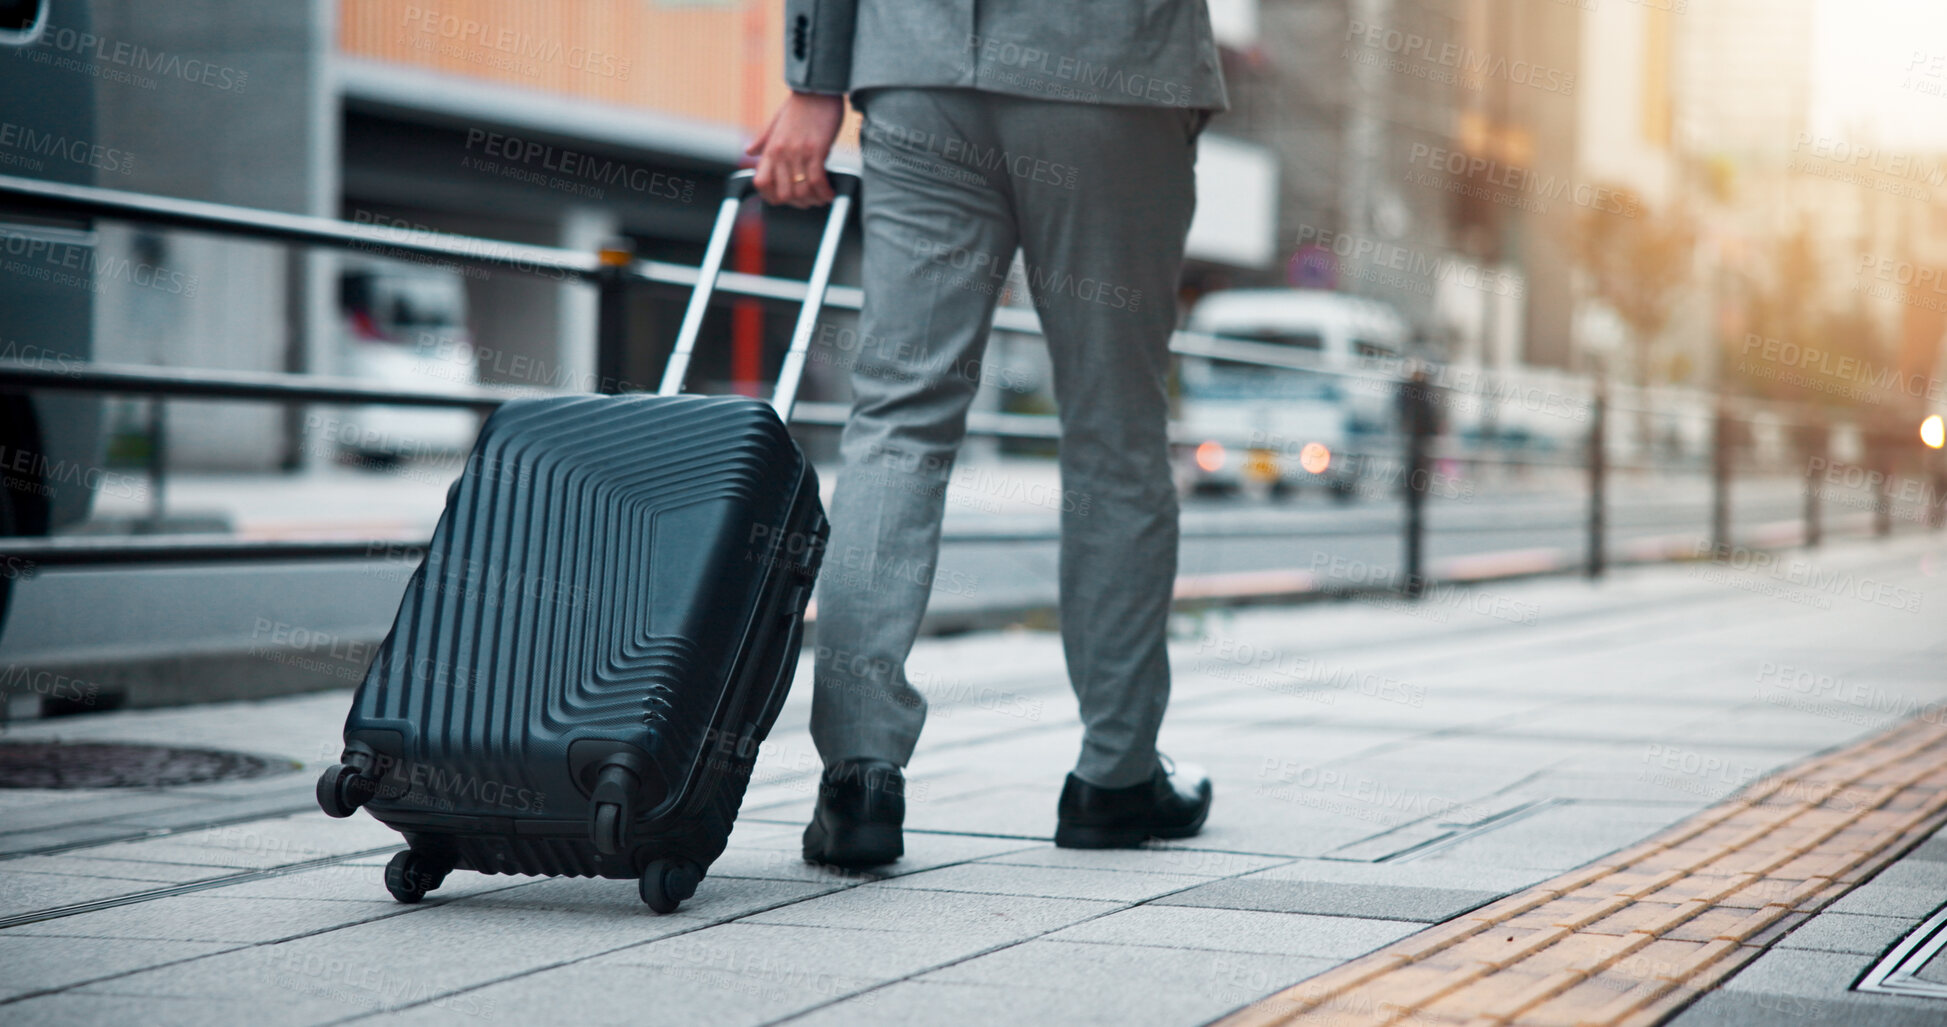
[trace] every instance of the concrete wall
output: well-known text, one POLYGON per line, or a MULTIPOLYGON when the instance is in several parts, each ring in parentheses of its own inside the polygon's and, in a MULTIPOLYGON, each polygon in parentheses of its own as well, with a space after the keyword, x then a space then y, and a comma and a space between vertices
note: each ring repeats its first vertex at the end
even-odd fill
MULTIPOLYGON (((101 136, 135 155, 133 170, 106 184, 139 192, 306 214, 332 214, 337 194, 336 101, 329 79, 335 0, 184 0, 163 4, 132 0, 93 0, 95 31, 102 41, 90 63, 132 80, 101 79, 97 118, 101 136)), ((225 369, 284 370, 302 368, 330 326, 330 309, 306 258, 291 260, 283 247, 116 226, 101 234, 102 257, 147 262, 168 271, 156 286, 111 282, 98 291, 97 360, 225 369)), ((268 404, 170 402, 167 420, 172 468, 266 469, 287 458, 286 412, 268 404)))

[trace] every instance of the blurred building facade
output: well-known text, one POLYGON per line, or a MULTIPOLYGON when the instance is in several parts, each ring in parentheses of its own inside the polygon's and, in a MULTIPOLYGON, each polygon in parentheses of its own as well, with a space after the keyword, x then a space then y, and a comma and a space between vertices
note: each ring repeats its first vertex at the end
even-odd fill
POLYGON ((1823 382, 1811 391, 1775 387, 1781 368, 1744 359, 1771 341, 1852 359, 1917 380, 1938 374, 1947 327, 1947 304, 1925 284, 1946 274, 1947 154, 1905 148, 1853 127, 1813 128, 1811 115, 1818 6, 1813 0, 1690 0, 1679 38, 1679 64, 1673 77, 1676 145, 1683 163, 1683 196, 1700 225, 1698 288, 1708 293, 1711 316, 1671 344, 1701 353, 1717 373, 1703 376, 1711 384, 1821 403, 1903 404, 1919 397, 1898 397, 1856 382, 1823 382))
POLYGON ((1340 289, 1393 303, 1418 325, 1436 351, 1457 362, 1494 368, 1553 367, 1657 384, 1712 386, 1723 382, 1724 354, 1774 321, 1807 338, 1871 336, 1909 371, 1937 360, 1942 331, 1933 305, 1876 279, 1881 268, 1912 277, 1947 263, 1931 251, 1946 215, 1934 197, 1947 159, 1810 131, 1817 0, 1263 0, 1258 45, 1238 52, 1227 68, 1235 108, 1219 125, 1272 148, 1281 164, 1278 267, 1232 277, 1232 284, 1297 284, 1340 289))
POLYGON ((1575 99, 1580 77, 1580 12, 1572 6, 1491 0, 1264 0, 1259 45, 1226 66, 1234 108, 1218 125, 1271 147, 1281 160, 1280 237, 1286 253, 1277 268, 1239 282, 1332 288, 1389 302, 1416 323, 1431 352, 1459 362, 1496 367, 1570 364, 1572 292, 1558 230, 1576 156, 1575 99))
MULTIPOLYGON (((1851 314, 1913 363, 1933 360, 1942 331, 1931 305, 1873 294, 1880 264, 1947 267, 1938 246, 1940 162, 1926 153, 1854 158, 1854 141, 1807 132, 1814 0, 1212 0, 1233 106, 1206 135, 1188 288, 1286 284, 1333 288, 1390 302, 1408 316, 1436 355, 1489 368, 1549 367, 1699 384, 1717 378, 1725 349, 1764 325, 1760 299, 1790 293, 1797 274, 1817 332, 1851 314), (1585 251, 1589 226, 1689 226, 1696 244, 1658 319, 1625 318, 1601 292, 1585 251), (1782 264, 1783 243, 1802 235, 1807 271, 1782 264)), ((83 176, 115 188, 586 250, 623 236, 645 257, 695 264, 721 179, 781 98, 782 3, 616 0, 211 0, 167 7, 127 0, 57 0, 108 47, 70 53, 57 35, 37 47, 33 74, 92 80, 93 141, 131 158, 83 176), (213 69, 200 77, 124 74, 112 54, 120 44, 213 69)), ((92 241, 102 256, 167 269, 194 288, 100 286, 91 293, 96 359, 196 367, 333 371, 338 338, 337 256, 108 225, 92 241)), ((595 385, 594 296, 588 288, 509 274, 467 275, 464 281, 482 381, 573 388, 595 385)), ((180 466, 248 469, 299 465, 320 457, 300 444, 296 414, 270 406, 170 403, 171 453, 180 466)), ((652 381, 680 309, 680 297, 637 296, 624 380, 652 381)), ((785 216, 763 230, 761 266, 783 275, 803 271, 817 219, 785 216)), ((700 367, 715 388, 741 373, 714 353, 700 367)), ((781 346, 784 318, 752 318, 765 347, 781 346)), ((144 408, 117 404, 115 426, 139 432, 144 408)))
MULTIPOLYGON (((92 19, 105 50, 67 55, 53 36, 41 44, 49 76, 85 73, 95 78, 99 139, 137 155, 124 169, 89 176, 108 187, 402 227, 588 250, 621 236, 647 258, 696 264, 724 175, 741 163, 743 147, 782 99, 783 4, 772 1, 675 3, 638 0, 298 0, 272 5, 233 0, 162 6, 127 0, 58 0, 92 19), (222 73, 210 83, 107 74, 121 44, 138 52, 197 57, 222 73)), ((341 369, 338 272, 350 263, 387 254, 325 254, 107 226, 94 235, 101 253, 158 260, 198 286, 180 293, 103 286, 92 301, 102 343, 96 359, 181 366, 331 372, 341 369)), ((510 274, 465 271, 468 319, 482 381, 586 389, 597 385, 594 293, 587 287, 510 274)), ((1209 190, 1190 244, 1198 274, 1264 269, 1275 259, 1276 168, 1261 145, 1211 134, 1199 187, 1209 190)), ((171 465, 242 470, 305 465, 326 455, 301 441, 299 414, 266 406, 169 403, 171 465)), ((632 302, 632 349, 616 370, 630 384, 653 382, 680 311, 681 297, 643 294, 632 302)), ((817 217, 786 213, 753 232, 732 266, 801 275, 817 230, 817 217)), ((781 349, 787 320, 750 311, 714 313, 710 329, 781 349)), ((1218 0, 1212 14, 1227 48, 1251 47, 1259 20, 1255 0, 1218 0)), ((715 351, 698 362, 704 378, 756 377, 715 351)), ((141 404, 110 404, 116 430, 143 431, 141 404)))
MULTIPOLYGON (((616 0, 547 3, 314 0, 274 5, 222 0, 166 9, 129 0, 91 0, 98 34, 114 43, 200 55, 233 73, 230 87, 101 80, 97 100, 102 136, 138 155, 129 174, 97 176, 99 185, 406 228, 590 250, 616 235, 631 237, 644 256, 696 262, 714 201, 708 191, 739 159, 750 122, 784 93, 779 74, 780 4, 666 6, 616 0)), ((347 263, 397 255, 316 253, 109 226, 98 234, 103 252, 143 253, 184 270, 199 286, 191 296, 107 287, 98 292, 99 359, 184 366, 330 372, 342 371, 338 274, 347 263)), ((482 381, 585 390, 596 386, 593 290, 511 273, 464 271, 469 327, 482 381)), ((246 405, 171 403, 168 416, 171 464, 193 468, 259 469, 328 459, 330 448, 303 444, 295 412, 246 405)), ((674 317, 668 297, 643 297, 637 315, 644 332, 674 317)))

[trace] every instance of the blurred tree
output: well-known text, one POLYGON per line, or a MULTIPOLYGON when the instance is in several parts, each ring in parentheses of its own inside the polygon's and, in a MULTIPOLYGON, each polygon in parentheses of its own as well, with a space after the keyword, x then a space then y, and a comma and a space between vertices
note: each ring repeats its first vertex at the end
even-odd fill
POLYGON ((1640 386, 1653 384, 1652 347, 1667 323, 1678 296, 1691 282, 1696 230, 1685 212, 1659 213, 1650 209, 1638 194, 1624 187, 1610 186, 1618 201, 1603 208, 1585 207, 1580 211, 1572 234, 1571 253, 1578 269, 1585 273, 1595 299, 1608 307, 1629 330, 1634 378, 1640 386))
MULTIPOLYGON (((1635 403, 1637 444, 1646 454, 1660 443, 1681 448, 1674 436, 1658 439, 1649 390, 1657 376, 1652 352, 1683 290, 1692 285, 1696 231, 1687 212, 1661 213, 1651 209, 1636 192, 1625 187, 1610 186, 1618 202, 1605 208, 1583 207, 1575 221, 1569 252, 1577 267, 1586 275, 1595 300, 1609 308, 1626 329, 1630 351, 1629 379, 1645 390, 1635 403)), ((1664 372, 1673 374, 1681 369, 1669 365, 1664 372)))
POLYGON ((1764 279, 1750 278, 1745 281, 1748 331, 1762 339, 1760 346, 1747 345, 1746 339, 1723 339, 1726 389, 1772 399, 1799 401, 1840 410, 1881 403, 1872 383, 1878 377, 1871 368, 1889 368, 1890 352, 1879 325, 1860 302, 1837 312, 1819 309, 1815 298, 1831 291, 1822 287, 1815 237, 1803 219, 1791 233, 1767 249, 1774 256, 1769 267, 1760 269, 1764 279))

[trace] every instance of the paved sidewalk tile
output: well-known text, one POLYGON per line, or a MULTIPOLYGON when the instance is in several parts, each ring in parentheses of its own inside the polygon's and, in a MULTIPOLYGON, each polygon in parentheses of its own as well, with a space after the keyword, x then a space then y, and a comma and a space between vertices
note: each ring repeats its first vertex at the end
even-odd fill
POLYGON ((209 1027, 213 1023, 263 1023, 269 1014, 275 1023, 295 1026, 328 1023, 343 1016, 347 1007, 330 996, 286 990, 271 1007, 260 1001, 227 1001, 201 996, 166 999, 79 989, 5 1005, 4 1009, 9 1027, 71 1027, 78 1024, 141 1024, 145 1027, 209 1027))
POLYGON ((235 899, 220 897, 220 892, 198 892, 31 923, 10 929, 6 935, 111 938, 158 941, 262 943, 336 928, 399 914, 400 906, 384 907, 328 900, 235 899))
MULTIPOLYGON (((1161 995, 1069 990, 1026 989, 1009 985, 945 983, 923 978, 899 983, 855 998, 831 1004, 790 1022, 793 1027, 908 1027, 923 1023, 990 1024, 1036 1023, 1109 1027, 1161 1027, 1204 1023, 1245 1002, 1256 983, 1248 981, 1234 989, 1219 985, 1209 992, 1177 990, 1161 995)), ((1282 971, 1296 973, 1330 966, 1329 961, 1284 961, 1282 971)))
POLYGON ((1224 804, 1199 836, 1199 841, 1214 848, 1288 857, 1318 857, 1395 827, 1401 821, 1354 805, 1323 809, 1252 794, 1236 794, 1235 788, 1217 799, 1224 804))
POLYGON ((1440 922, 1500 897, 1504 892, 1373 884, 1361 885, 1252 877, 1215 881, 1160 900, 1162 904, 1413 921, 1425 923, 1440 922))
POLYGON ((702 1024, 753 1027, 871 986, 870 980, 831 977, 811 979, 785 972, 742 973, 705 966, 673 965, 646 966, 588 962, 539 972, 451 996, 435 999, 404 1011, 352 1022, 393 1025, 503 1023, 685 1026, 702 1024))
POLYGON ((297 815, 196 829, 159 837, 94 846, 78 854, 91 858, 225 868, 223 872, 259 869, 404 843, 400 834, 365 816, 337 822, 314 810, 297 815))
POLYGON ((1902 887, 1871 882, 1851 892, 1832 906, 1831 912, 1839 913, 1920 918, 1947 904, 1947 875, 1942 875, 1942 879, 1933 887, 1902 887))
POLYGON ((156 882, 91 876, 87 877, 45 873, 13 873, 4 863, 0 863, 0 916, 11 916, 57 907, 146 892, 159 886, 156 882))
MULTIPOLYGON (((40 991, 70 986, 106 977, 113 977, 165 963, 187 960, 236 947, 234 943, 172 942, 166 945, 131 945, 114 938, 15 936, 12 932, 0 937, 0 964, 7 971, 0 975, 0 1001, 40 991)), ((12 1006, 0 1017, 12 1021, 12 1006)))
MULTIPOLYGON (((290 901, 317 901, 321 900, 368 903, 377 908, 396 909, 396 904, 384 886, 383 861, 375 865, 344 863, 222 886, 198 894, 227 899, 272 899, 290 901)), ((534 879, 456 871, 448 875, 429 900, 443 901, 535 883, 534 879)))
POLYGON ((1235 876, 1281 865, 1289 861, 1283 857, 1239 853, 1176 843, 1129 850, 1096 850, 1064 849, 1045 844, 1032 846, 1008 853, 984 858, 982 862, 999 864, 1131 871, 1135 872, 1181 874, 1213 878, 1235 876))
POLYGON ((734 836, 724 855, 709 869, 710 876, 743 877, 834 883, 853 883, 922 872, 934 868, 1011 853, 1034 847, 1036 843, 1030 840, 908 830, 904 833, 905 853, 897 862, 867 871, 848 871, 840 868, 806 863, 802 855, 802 823, 789 826, 785 833, 770 835, 745 845, 734 836))
POLYGON ((1848 993, 1842 999, 1809 997, 1793 994, 1718 991, 1704 996, 1667 1023, 1668 1027, 1778 1027, 1782 1025, 1832 1025, 1836 1027, 1932 1027, 1940 1023, 1937 1000, 1886 998, 1848 993))
POLYGON ((1438 853, 1434 858, 1491 864, 1505 867, 1563 870, 1578 866, 1633 843, 1677 819, 1669 807, 1661 805, 1641 807, 1615 803, 1561 805, 1542 810, 1475 837, 1465 839, 1438 853))
POLYGON ((4 833, 9 834, 57 827, 150 816, 174 808, 209 806, 212 801, 201 797, 145 791, 133 794, 105 788, 74 793, 42 792, 59 800, 4 811, 4 833))
POLYGON ((1308 881, 1343 884, 1386 884, 1477 891, 1511 892, 1535 883, 1549 875, 1543 871, 1513 868, 1498 864, 1468 862, 1457 859, 1422 859, 1401 862, 1373 863, 1342 860, 1299 860, 1254 873, 1252 879, 1308 881))
POLYGON ((577 912, 535 910, 513 915, 458 904, 421 910, 350 930, 329 931, 276 944, 251 946, 176 966, 126 976, 91 987, 95 992, 183 998, 201 996, 222 1000, 275 1002, 280 994, 294 991, 330 1001, 333 1018, 392 1007, 586 957, 612 949, 700 926, 696 918, 656 917, 641 909, 604 918, 577 912))
POLYGON ((153 887, 204 879, 235 871, 228 868, 213 868, 205 865, 168 863, 140 860, 98 858, 89 854, 96 850, 90 849, 66 854, 21 857, 0 861, 0 874, 51 874, 105 878, 145 882, 153 887))
POLYGON ((1184 1023, 1221 1014, 1261 993, 1268 982, 1331 965, 1331 961, 1272 955, 1040 940, 1009 948, 916 978, 917 983, 975 984, 1012 989, 1034 996, 1037 1007, 1055 995, 1057 1008, 1079 1000, 1089 1011, 1083 1022, 1101 1022, 1105 1013, 1118 1022, 1140 1024, 1184 1023))
MULTIPOLYGON (((1904 888, 1939 889, 1947 871, 1922 855, 1920 851, 1942 839, 1937 836, 1897 862, 1874 874, 1870 882, 1860 889, 1904 888)), ((1947 896, 1943 896, 1943 902, 1947 902, 1947 896)))
POLYGON ((750 922, 868 929, 961 931, 978 938, 996 941, 1028 938, 1118 909, 1123 904, 1107 901, 1021 897, 889 888, 872 883, 760 913, 749 918, 750 922))
POLYGON ((590 961, 593 965, 610 963, 647 966, 692 966, 730 971, 777 975, 798 973, 881 981, 905 977, 982 951, 991 946, 950 932, 925 930, 850 929, 826 926, 788 925, 739 920, 628 948, 590 961))
POLYGON ((1048 940, 1270 954, 1346 960, 1424 928, 1419 922, 1182 906, 1140 905, 1052 933, 1048 940))
POLYGON ((1817 998, 1843 994, 1873 960, 1867 955, 1848 952, 1811 951, 1775 948, 1744 968, 1720 989, 1725 993, 1756 992, 1817 998))
POLYGON ((930 870, 885 880, 883 887, 994 894, 1106 900, 1131 903, 1167 895, 1207 882, 1207 877, 1122 870, 1103 870, 975 863, 930 870))
POLYGON ((833 892, 840 885, 805 882, 719 877, 705 877, 696 894, 671 916, 654 917, 641 902, 635 881, 579 878, 535 878, 477 875, 489 881, 518 882, 519 886, 485 893, 448 906, 453 915, 486 917, 565 914, 582 914, 604 920, 617 916, 644 922, 682 918, 714 922, 780 906, 795 908, 794 904, 833 892))
POLYGON ((1885 951, 1914 927, 1914 921, 1905 918, 1859 915, 1828 911, 1819 914, 1798 927, 1776 944, 1777 949, 1805 949, 1875 955, 1885 951))
POLYGON ((112 840, 126 837, 131 832, 127 826, 111 822, 94 822, 0 835, 0 859, 15 854, 34 854, 53 849, 62 849, 112 840))

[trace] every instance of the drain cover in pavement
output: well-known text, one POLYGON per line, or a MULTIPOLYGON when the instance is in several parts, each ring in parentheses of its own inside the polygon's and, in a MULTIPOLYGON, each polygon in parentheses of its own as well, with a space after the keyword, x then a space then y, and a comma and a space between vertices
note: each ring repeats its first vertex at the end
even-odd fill
POLYGON ((1900 942, 1868 972, 1855 989, 1861 991, 1890 993, 1917 997, 1947 999, 1947 907, 1937 912, 1900 942))
POLYGON ((30 742, 26 743, 0 743, 0 788, 63 789, 132 787, 149 787, 250 778, 291 768, 296 765, 240 753, 139 744, 30 742))

